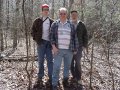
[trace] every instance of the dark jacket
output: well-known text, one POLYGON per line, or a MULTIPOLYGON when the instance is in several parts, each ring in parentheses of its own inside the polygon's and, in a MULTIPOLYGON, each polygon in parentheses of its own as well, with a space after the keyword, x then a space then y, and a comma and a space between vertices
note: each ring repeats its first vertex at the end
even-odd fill
POLYGON ((88 44, 88 36, 86 28, 84 24, 80 21, 79 22, 76 29, 78 39, 79 45, 80 47, 84 47, 87 48, 88 44))
MULTIPOLYGON (((37 44, 40 44, 42 40, 42 36, 43 28, 43 23, 42 16, 41 18, 37 18, 34 22, 32 28, 31 34, 33 38, 33 40, 35 40, 37 44)), ((53 23, 53 20, 49 18, 50 22, 50 26, 51 28, 51 24, 53 23)))

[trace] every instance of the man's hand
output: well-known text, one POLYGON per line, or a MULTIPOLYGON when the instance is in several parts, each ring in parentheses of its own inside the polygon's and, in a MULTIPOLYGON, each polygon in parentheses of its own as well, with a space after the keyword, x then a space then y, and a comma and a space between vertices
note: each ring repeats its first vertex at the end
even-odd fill
POLYGON ((89 53, 88 48, 89 47, 85 48, 87 55, 89 53))
POLYGON ((89 52, 88 49, 88 47, 84 47, 83 49, 85 50, 86 54, 90 53, 89 52))
POLYGON ((55 45, 52 45, 53 54, 56 55, 58 52, 58 47, 57 49, 55 45))
POLYGON ((77 50, 74 50, 73 53, 73 55, 76 55, 77 54, 77 50))

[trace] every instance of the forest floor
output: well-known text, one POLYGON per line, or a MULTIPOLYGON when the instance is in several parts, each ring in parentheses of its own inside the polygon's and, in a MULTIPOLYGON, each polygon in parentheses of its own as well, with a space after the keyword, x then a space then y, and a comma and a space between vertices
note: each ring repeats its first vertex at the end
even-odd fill
MULTIPOLYGON (((114 45, 114 49, 110 50, 109 62, 107 59, 106 59, 104 51, 102 47, 102 46, 96 44, 94 48, 93 66, 92 73, 92 86, 93 90, 120 90, 120 47, 120 43, 118 43, 114 45), (114 88, 116 89, 113 89, 113 79, 114 81, 114 88), (112 80, 112 76, 113 74, 113 78, 112 80), (111 71, 112 69, 112 73, 111 71)), ((22 57, 26 57, 26 49, 24 41, 21 41, 18 46, 14 53, 8 57, 2 58, 4 59, 0 61, 0 90, 27 90, 28 82, 27 74, 25 70, 26 60, 27 59, 22 57)), ((91 51, 91 47, 89 50, 89 54, 86 56, 83 52, 83 56, 81 60, 82 68, 82 80, 83 90, 91 90, 89 89, 90 81, 90 73, 91 51)), ((37 78, 38 66, 37 61, 34 61, 33 66, 32 84, 33 86, 37 78)), ((46 68, 44 81, 48 80, 47 79, 47 73, 46 62, 45 64, 44 63, 45 67, 46 68)), ((33 50, 34 52, 33 45, 32 43, 31 48, 31 52, 32 50, 31 56, 33 56, 33 50)), ((62 80, 62 71, 63 67, 61 67, 60 80, 62 80)), ((31 70, 30 67, 29 67, 28 66, 29 71, 31 70)), ((32 61, 31 62, 30 60, 29 65, 30 66, 30 65, 32 61)), ((71 90, 75 90, 73 89, 68 89, 71 90)), ((36 52, 36 49, 35 50, 36 52)))

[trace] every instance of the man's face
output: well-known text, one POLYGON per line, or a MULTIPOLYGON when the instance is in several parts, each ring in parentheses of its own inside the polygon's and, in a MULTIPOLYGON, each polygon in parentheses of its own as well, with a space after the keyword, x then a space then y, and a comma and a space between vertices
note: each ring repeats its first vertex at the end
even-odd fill
POLYGON ((59 15, 60 19, 65 20, 67 19, 67 12, 63 10, 59 12, 59 15))
POLYGON ((78 17, 78 14, 76 12, 72 12, 71 15, 71 20, 73 21, 77 21, 78 17))
POLYGON ((45 7, 46 8, 42 8, 42 15, 44 16, 48 16, 49 12, 49 8, 45 7))

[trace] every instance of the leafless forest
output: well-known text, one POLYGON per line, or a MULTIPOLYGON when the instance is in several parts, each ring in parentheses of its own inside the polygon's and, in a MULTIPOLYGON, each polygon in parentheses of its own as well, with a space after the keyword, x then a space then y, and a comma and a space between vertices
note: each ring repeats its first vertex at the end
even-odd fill
MULTIPOLYGON (((78 10, 79 14, 79 19, 84 22, 87 28, 89 36, 89 52, 87 55, 85 51, 83 52, 82 63, 82 83, 84 87, 84 90, 120 90, 120 0, 0 0, 0 90, 31 90, 32 87, 37 77, 37 71, 38 67, 37 62, 36 45, 34 41, 32 39, 30 34, 31 30, 32 23, 34 19, 40 16, 41 16, 41 12, 40 5, 44 3, 46 3, 50 5, 50 17, 54 19, 55 20, 58 18, 57 11, 60 7, 67 7, 69 14, 71 10, 78 10)), ((46 75, 47 77, 47 72, 46 75)))

